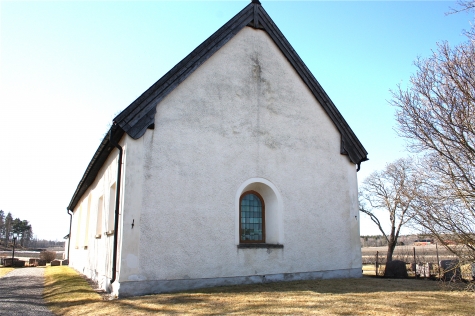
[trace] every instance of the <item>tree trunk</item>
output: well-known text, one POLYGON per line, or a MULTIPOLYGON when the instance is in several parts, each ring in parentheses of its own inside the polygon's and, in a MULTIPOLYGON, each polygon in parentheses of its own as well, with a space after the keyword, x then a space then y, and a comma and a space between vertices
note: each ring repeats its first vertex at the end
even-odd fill
POLYGON ((392 259, 396 244, 397 243, 393 240, 390 240, 388 243, 388 248, 387 252, 386 263, 389 262, 390 262, 394 259, 392 259))

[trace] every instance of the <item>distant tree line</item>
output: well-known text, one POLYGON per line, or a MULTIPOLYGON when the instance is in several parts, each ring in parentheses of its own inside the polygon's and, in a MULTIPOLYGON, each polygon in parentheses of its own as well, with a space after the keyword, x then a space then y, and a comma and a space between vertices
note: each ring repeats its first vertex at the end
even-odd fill
POLYGON ((362 247, 380 247, 387 246, 388 243, 385 237, 380 235, 379 235, 376 235, 372 236, 361 236, 360 238, 362 247))
POLYGON ((28 246, 31 249, 44 249, 54 247, 64 247, 65 244, 64 241, 57 241, 42 239, 41 239, 34 238, 30 240, 28 246))
MULTIPOLYGON (((388 241, 385 236, 381 235, 364 235, 360 237, 361 247, 384 247, 388 246, 388 241)), ((429 240, 432 242, 434 241, 430 235, 418 234, 416 235, 404 235, 398 236, 397 246, 406 246, 413 245, 416 241, 429 240)))
POLYGON ((13 236, 16 235, 18 245, 22 247, 28 247, 30 242, 33 237, 33 232, 31 224, 26 220, 22 220, 19 218, 14 219, 11 213, 9 212, 5 215, 4 211, 0 209, 0 242, 3 246, 8 247, 13 241, 13 236))

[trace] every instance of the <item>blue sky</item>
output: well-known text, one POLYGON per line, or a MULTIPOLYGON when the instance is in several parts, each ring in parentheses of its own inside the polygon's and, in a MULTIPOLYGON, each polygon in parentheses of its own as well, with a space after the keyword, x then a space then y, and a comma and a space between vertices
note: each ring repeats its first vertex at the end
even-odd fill
MULTIPOLYGON (((210 35, 247 5, 251 1, 75 1, 0 1, 0 176, 0 208, 32 223, 34 231, 39 238, 60 239, 68 233, 69 221, 66 208, 79 181, 114 116, 123 109, 210 35)), ((373 171, 383 168, 385 164, 405 155, 404 142, 394 133, 395 122, 392 109, 387 102, 391 97, 389 90, 400 84, 406 85, 415 69, 412 64, 417 56, 426 57, 436 48, 436 43, 445 40, 454 45, 464 41, 463 30, 469 28, 474 19, 471 13, 444 15, 456 2, 430 1, 301 1, 261 1, 263 6, 334 102, 369 153, 370 161, 364 163, 358 175, 360 181, 373 171)), ((377 230, 366 218, 362 218, 361 234, 378 234, 377 230)))

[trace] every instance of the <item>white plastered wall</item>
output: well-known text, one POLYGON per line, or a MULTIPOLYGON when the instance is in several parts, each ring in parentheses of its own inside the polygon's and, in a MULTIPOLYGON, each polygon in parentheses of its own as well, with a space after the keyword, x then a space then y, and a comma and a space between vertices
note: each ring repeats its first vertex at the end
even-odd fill
MULTIPOLYGON (((81 198, 74 210, 73 214, 71 232, 70 260, 69 265, 98 283, 99 287, 105 290, 109 290, 110 282, 112 275, 112 260, 114 236, 112 228, 114 224, 109 222, 114 218, 109 215, 111 202, 113 210, 115 203, 115 196, 110 196, 112 191, 111 188, 117 181, 118 150, 113 148, 108 158, 100 170, 95 180, 81 198), (99 201, 102 201, 102 218, 98 220, 99 201), (89 221, 86 220, 86 215, 89 208, 89 221)), ((123 148, 123 164, 125 165, 126 140, 128 136, 124 136, 120 144, 123 148)), ((119 232, 120 232, 122 224, 121 216, 119 216, 119 232)), ((123 204, 123 198, 121 193, 121 204, 123 204)), ((120 246, 119 248, 118 259, 120 254, 120 246)), ((119 234, 119 245, 121 235, 119 234)), ((125 167, 122 172, 125 173, 125 167)))
POLYGON ((131 142, 127 169, 124 238, 120 279, 121 287, 126 283, 140 285, 140 281, 151 282, 291 273, 300 273, 316 271, 361 271, 356 169, 346 156, 340 154, 340 133, 280 51, 265 32, 247 27, 241 31, 165 98, 157 107, 154 130, 148 130, 141 139, 131 142), (274 230, 272 243, 282 244, 284 248, 270 249, 238 249, 238 229, 236 204, 242 189, 252 184, 255 178, 274 190, 280 201, 276 208, 275 226, 266 229, 274 230), (132 219, 136 227, 131 228, 132 219))
MULTIPOLYGON (((144 149, 152 147, 153 135, 152 131, 147 131, 144 136, 135 141, 126 135, 127 145, 126 159, 124 162, 123 187, 122 191, 123 203, 121 209, 121 217, 123 225, 120 231, 121 248, 120 265, 120 272, 118 276, 119 282, 128 281, 144 281, 139 262, 141 248, 140 246, 141 226, 141 216, 143 205, 143 201, 149 192, 144 186, 145 180, 150 178, 151 175, 146 166, 151 164, 151 151, 144 149)), ((145 243, 148 244, 154 244, 153 239, 145 243)), ((116 286, 115 291, 119 291, 120 286, 116 286)))

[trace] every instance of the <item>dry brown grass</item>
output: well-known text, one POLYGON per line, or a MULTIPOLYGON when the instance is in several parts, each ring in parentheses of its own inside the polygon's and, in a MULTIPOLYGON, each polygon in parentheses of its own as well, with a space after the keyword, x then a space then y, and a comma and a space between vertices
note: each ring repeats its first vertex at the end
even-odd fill
MULTIPOLYGON (((62 315, 66 313, 71 314, 72 310, 71 308, 85 304, 89 305, 98 302, 102 301, 101 296, 97 294, 81 276, 74 270, 66 266, 47 266, 45 270, 45 287, 43 295, 48 306, 54 313, 62 315)), ((82 314, 81 308, 79 307, 78 312, 82 314)))
POLYGON ((45 297, 50 308, 56 313, 62 315, 141 315, 166 314, 273 314, 358 315, 473 315, 475 309, 473 293, 461 291, 447 291, 440 287, 438 282, 419 280, 395 280, 365 277, 358 279, 317 280, 224 287, 220 287, 190 292, 154 295, 106 301, 102 301, 79 275, 66 267, 47 267, 47 284, 45 297))
POLYGON ((0 270, 0 277, 4 276, 5 275, 11 271, 15 269, 14 268, 8 267, 1 267, 0 270))

